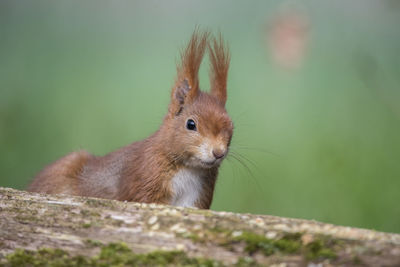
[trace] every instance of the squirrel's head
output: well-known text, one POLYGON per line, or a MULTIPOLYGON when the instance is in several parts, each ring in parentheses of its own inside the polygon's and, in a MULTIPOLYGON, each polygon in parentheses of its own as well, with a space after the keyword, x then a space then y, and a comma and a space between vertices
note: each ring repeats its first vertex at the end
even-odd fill
POLYGON ((171 102, 164 126, 168 132, 168 154, 176 161, 188 167, 201 168, 210 168, 218 166, 227 155, 233 132, 233 124, 225 109, 225 105, 227 98, 226 86, 230 57, 229 53, 221 37, 217 39, 208 40, 208 33, 199 33, 195 31, 186 49, 181 52, 181 62, 178 66, 177 70, 178 74, 176 82, 171 95, 171 102), (210 63, 210 82, 211 88, 210 93, 200 91, 199 86, 198 73, 202 59, 207 48, 209 53, 210 63))

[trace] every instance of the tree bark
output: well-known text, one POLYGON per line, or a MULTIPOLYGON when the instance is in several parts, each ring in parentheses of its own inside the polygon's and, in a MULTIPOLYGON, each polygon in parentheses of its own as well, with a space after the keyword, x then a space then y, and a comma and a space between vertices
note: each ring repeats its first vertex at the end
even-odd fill
POLYGON ((240 264, 245 265, 257 265, 284 264, 282 266, 300 266, 320 263, 320 266, 352 265, 385 266, 400 266, 400 235, 322 223, 314 221, 248 214, 241 214, 158 205, 122 202, 109 200, 61 195, 48 195, 32 193, 5 188, 0 188, 0 265, 11 266, 10 257, 18 249, 35 252, 43 248, 57 248, 67 252, 72 257, 79 255, 86 257, 94 257, 99 254, 101 248, 111 243, 124 243, 136 254, 146 254, 156 250, 171 251, 181 251, 191 258, 206 258, 224 265, 240 264))

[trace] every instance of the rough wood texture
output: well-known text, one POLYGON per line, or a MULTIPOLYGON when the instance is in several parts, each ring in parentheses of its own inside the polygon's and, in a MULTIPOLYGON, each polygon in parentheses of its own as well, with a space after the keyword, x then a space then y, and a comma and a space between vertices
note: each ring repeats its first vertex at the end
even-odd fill
POLYGON ((135 253, 148 253, 155 250, 181 250, 189 257, 197 257, 208 258, 227 265, 235 264, 240 260, 242 265, 255 265, 284 264, 279 266, 299 266, 314 264, 321 266, 341 265, 400 266, 400 235, 339 226, 312 221, 245 214, 239 214, 147 204, 132 203, 59 195, 42 195, 5 188, 0 188, 0 264, 8 265, 7 254, 13 253, 17 248, 35 251, 41 248, 60 248, 72 255, 83 255, 89 258, 99 253, 101 246, 114 242, 124 242, 135 253))

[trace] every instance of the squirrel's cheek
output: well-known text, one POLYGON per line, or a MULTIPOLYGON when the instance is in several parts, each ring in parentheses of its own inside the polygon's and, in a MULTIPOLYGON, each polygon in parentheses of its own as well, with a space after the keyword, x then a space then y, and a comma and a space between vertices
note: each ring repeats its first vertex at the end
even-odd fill
POLYGON ((198 156, 201 160, 206 161, 207 161, 211 158, 212 154, 212 148, 210 142, 209 142, 206 140, 205 139, 198 147, 198 156))

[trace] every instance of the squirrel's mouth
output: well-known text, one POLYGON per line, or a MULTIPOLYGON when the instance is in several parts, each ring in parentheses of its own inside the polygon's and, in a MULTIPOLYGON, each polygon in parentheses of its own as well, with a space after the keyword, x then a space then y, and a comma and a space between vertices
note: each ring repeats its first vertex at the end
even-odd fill
POLYGON ((194 156, 193 155, 186 163, 187 167, 188 166, 199 168, 202 168, 207 169, 219 166, 222 161, 225 158, 213 159, 201 159, 200 157, 194 156))
POLYGON ((217 160, 209 161, 202 161, 201 159, 201 163, 204 165, 212 167, 213 166, 216 164, 217 160))
POLYGON ((219 165, 221 162, 223 158, 219 159, 216 159, 209 161, 200 160, 201 165, 205 167, 206 168, 211 168, 219 165))

